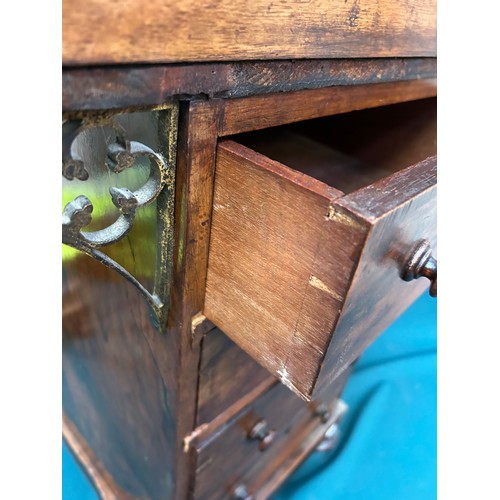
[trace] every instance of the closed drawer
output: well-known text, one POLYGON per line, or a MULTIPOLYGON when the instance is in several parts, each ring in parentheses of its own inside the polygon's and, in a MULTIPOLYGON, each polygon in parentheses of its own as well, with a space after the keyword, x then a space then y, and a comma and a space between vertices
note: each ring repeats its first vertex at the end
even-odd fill
POLYGON ((256 360, 296 393, 309 401, 317 388, 327 385, 347 368, 377 336, 429 286, 428 279, 402 280, 403 268, 418 241, 427 240, 432 249, 436 250, 436 181, 435 100, 416 102, 348 114, 343 116, 256 133, 219 142, 218 146, 209 260, 204 314, 256 360))
POLYGON ((271 386, 275 380, 268 371, 259 365, 219 329, 214 329, 203 338, 199 375, 197 415, 197 425, 210 422, 261 386, 271 386))
MULTIPOLYGON (((336 400, 322 401, 331 414, 324 419, 324 414, 317 414, 318 402, 305 403, 281 384, 276 383, 273 387, 238 414, 234 419, 216 431, 205 437, 201 436, 190 445, 195 462, 194 498, 206 500, 210 499, 235 498, 234 493, 238 486, 242 486, 255 498, 261 498, 262 490, 275 489, 287 474, 279 471, 287 468, 286 462, 300 462, 294 458, 299 454, 303 456, 312 451, 318 442, 335 419, 333 410, 336 400), (283 478, 275 479, 277 474, 283 478)), ((341 391, 340 385, 335 395, 341 391)))

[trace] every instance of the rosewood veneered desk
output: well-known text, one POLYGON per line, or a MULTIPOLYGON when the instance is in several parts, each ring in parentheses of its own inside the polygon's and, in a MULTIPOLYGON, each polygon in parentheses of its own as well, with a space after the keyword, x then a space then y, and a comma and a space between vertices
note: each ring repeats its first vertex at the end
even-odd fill
POLYGON ((437 294, 436 233, 436 93, 435 4, 430 1, 401 4, 392 0, 364 5, 359 2, 238 2, 178 3, 156 0, 146 5, 133 1, 123 7, 101 0, 63 5, 63 433, 67 442, 103 498, 267 498, 318 444, 324 448, 345 408, 340 397, 354 362, 378 335, 422 293, 437 294))

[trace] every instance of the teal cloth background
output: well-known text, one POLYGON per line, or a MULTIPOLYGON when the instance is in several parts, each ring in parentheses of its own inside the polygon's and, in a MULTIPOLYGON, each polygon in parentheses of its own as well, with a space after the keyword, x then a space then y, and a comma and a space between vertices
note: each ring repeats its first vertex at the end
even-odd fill
MULTIPOLYGON (((350 408, 341 425, 342 435, 336 449, 325 453, 315 452, 302 464, 273 497, 273 500, 430 500, 436 498, 436 367, 437 313, 436 300, 425 295, 418 300, 367 349, 358 362, 342 396, 350 408)), ((63 473, 62 491, 64 500, 94 500, 99 498, 63 443, 63 473)))

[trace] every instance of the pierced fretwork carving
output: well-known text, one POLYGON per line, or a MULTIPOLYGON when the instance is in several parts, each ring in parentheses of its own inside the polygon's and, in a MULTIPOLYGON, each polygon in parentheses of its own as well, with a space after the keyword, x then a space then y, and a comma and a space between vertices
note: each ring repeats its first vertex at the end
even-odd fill
POLYGON ((84 195, 77 196, 74 200, 66 204, 62 216, 62 239, 63 243, 81 251, 119 273, 137 288, 147 302, 152 312, 155 325, 161 329, 165 324, 170 294, 172 268, 174 191, 175 183, 175 154, 177 119, 177 106, 172 105, 161 110, 161 121, 166 130, 164 154, 157 153, 141 142, 129 140, 124 129, 112 116, 87 118, 67 121, 63 123, 62 158, 62 175, 69 180, 77 179, 83 181, 89 179, 92 170, 72 148, 75 139, 86 129, 98 127, 111 127, 116 138, 107 145, 105 167, 112 173, 119 173, 129 168, 133 168, 140 158, 147 158, 150 163, 149 177, 143 185, 134 191, 124 187, 110 187, 109 192, 112 202, 119 212, 117 219, 105 228, 94 231, 83 230, 92 222, 92 214, 94 207, 91 200, 84 195), (137 211, 157 200, 157 242, 157 257, 154 290, 149 292, 129 271, 99 249, 119 241, 127 235, 133 226, 137 211))

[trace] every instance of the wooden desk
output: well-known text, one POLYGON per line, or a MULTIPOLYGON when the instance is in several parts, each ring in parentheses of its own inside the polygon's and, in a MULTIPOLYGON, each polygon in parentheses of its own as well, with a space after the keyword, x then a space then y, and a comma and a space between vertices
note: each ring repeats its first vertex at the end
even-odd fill
POLYGON ((298 2, 255 4, 247 12, 239 3, 202 5, 152 2, 145 6, 131 2, 123 12, 105 1, 63 6, 63 172, 64 178, 63 257, 63 402, 65 439, 104 498, 267 498, 317 445, 340 414, 339 398, 353 363, 374 338, 430 285, 423 275, 436 280, 435 258, 436 112, 435 4, 420 2, 410 11, 387 0, 378 11, 355 2, 312 6, 298 2))

